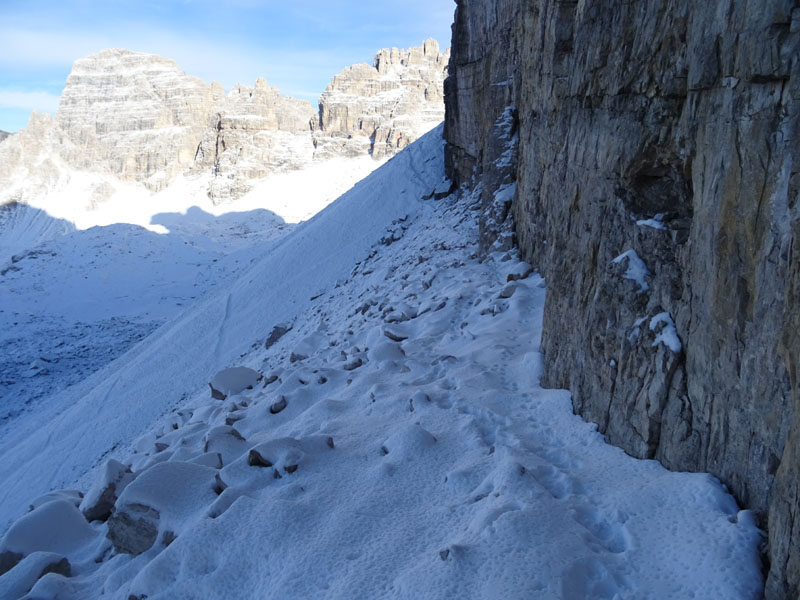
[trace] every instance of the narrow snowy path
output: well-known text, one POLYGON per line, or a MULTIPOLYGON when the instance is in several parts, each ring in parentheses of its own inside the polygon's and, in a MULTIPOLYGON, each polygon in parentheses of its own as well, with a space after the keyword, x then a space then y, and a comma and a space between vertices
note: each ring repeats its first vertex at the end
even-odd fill
MULTIPOLYGON (((452 196, 440 201, 410 201, 376 233, 349 226, 373 239, 359 250, 355 267, 314 292, 304 309, 258 326, 250 338, 233 323, 244 314, 239 303, 221 296, 213 325, 225 321, 227 334, 259 343, 222 366, 244 365, 264 373, 256 387, 217 401, 200 391, 135 443, 133 455, 120 456, 134 471, 117 490, 116 515, 107 522, 95 521, 70 547, 50 548, 34 534, 51 524, 55 505, 68 514, 74 500, 65 495, 14 524, 2 546, 27 556, 0 580, 0 597, 33 584, 45 550, 70 559, 72 578, 50 573, 36 582, 32 597, 87 598, 428 598, 567 599, 758 598, 761 582, 757 551, 760 535, 747 511, 740 511, 718 481, 707 475, 670 473, 653 461, 638 461, 605 443, 594 427, 573 415, 568 392, 541 389, 539 343, 545 283, 512 253, 495 253, 482 262, 476 258, 477 213, 469 198, 452 196), (266 349, 264 343, 273 325, 291 329, 266 349), (12 546, 26 526, 30 543, 12 546), (143 524, 138 530, 119 516, 124 513, 143 524), (137 555, 116 552, 124 545, 136 548, 137 555)), ((431 155, 414 163, 433 182, 441 165, 431 155)), ((383 196, 417 193, 400 177, 382 190, 383 196)), ((215 373, 193 373, 200 387, 215 373)), ((322 236, 306 242, 325 244, 322 236)))

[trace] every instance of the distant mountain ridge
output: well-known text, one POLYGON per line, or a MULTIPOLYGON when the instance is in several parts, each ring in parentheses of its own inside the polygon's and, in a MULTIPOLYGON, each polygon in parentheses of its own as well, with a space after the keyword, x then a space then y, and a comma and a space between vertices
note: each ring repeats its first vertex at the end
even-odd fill
MULTIPOLYGON (((52 189, 74 169, 112 176, 122 181, 137 181, 152 191, 162 190, 178 175, 209 174, 208 195, 217 203, 238 198, 251 189, 251 182, 274 172, 301 168, 316 159, 345 154, 349 156, 371 154, 377 159, 393 155, 444 118, 443 88, 450 51, 441 52, 436 40, 426 40, 419 48, 382 50, 376 55, 374 66, 363 64, 347 68, 334 78, 320 100, 319 112, 307 102, 284 96, 260 77, 253 88, 237 84, 227 94, 219 83, 208 84, 183 72, 175 62, 158 56, 111 48, 76 61, 68 78, 55 118, 33 113, 27 128, 0 145, 0 203, 22 201, 52 189)), ((97 183, 92 202, 100 202, 113 193, 113 184, 97 183)))

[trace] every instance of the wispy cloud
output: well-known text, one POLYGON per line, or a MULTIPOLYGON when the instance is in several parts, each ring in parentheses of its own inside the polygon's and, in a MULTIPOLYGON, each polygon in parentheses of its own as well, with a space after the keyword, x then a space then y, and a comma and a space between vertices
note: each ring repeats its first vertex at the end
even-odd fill
POLYGON ((24 91, 0 88, 0 107, 26 109, 30 111, 35 110, 42 112, 55 113, 59 103, 59 96, 48 92, 38 91, 24 91))

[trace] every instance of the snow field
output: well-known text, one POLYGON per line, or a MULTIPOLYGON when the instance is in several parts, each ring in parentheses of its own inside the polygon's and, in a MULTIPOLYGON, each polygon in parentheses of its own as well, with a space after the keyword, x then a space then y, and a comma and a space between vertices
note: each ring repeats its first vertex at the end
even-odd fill
MULTIPOLYGON (((477 260, 477 206, 467 193, 437 201, 419 201, 442 179, 441 141, 428 135, 314 219, 294 231, 230 289, 193 307, 92 379, 85 404, 66 394, 59 401, 68 404, 39 451, 73 464, 73 476, 41 459, 33 464, 47 479, 16 474, 26 485, 3 497, 3 507, 34 490, 73 483, 95 460, 97 449, 116 439, 116 458, 129 465, 135 477, 120 488, 115 511, 140 514, 153 528, 140 554, 117 553, 106 536, 116 519, 83 524, 71 547, 50 548, 40 536, 16 537, 11 534, 24 522, 47 528, 54 510, 68 512, 77 499, 55 498, 16 522, 0 545, 26 557, 0 579, 0 585, 26 587, 42 552, 70 553, 71 578, 51 572, 35 582, 30 597, 89 598, 498 598, 609 599, 758 598, 762 586, 757 549, 761 536, 747 511, 740 511, 719 482, 706 474, 670 473, 654 461, 638 461, 605 443, 594 427, 573 414, 568 392, 541 389, 539 345, 545 282, 511 252, 477 260), (63 453, 63 427, 87 428, 79 419, 94 416, 100 398, 123 422, 107 422, 104 438, 63 453), (263 380, 221 401, 212 399, 207 384, 220 369, 242 365, 263 373, 263 380), (292 328, 266 349, 265 340, 278 324, 292 328), (170 400, 192 391, 170 411, 170 400), (106 380, 125 382, 108 390, 106 380)), ((33 450, 19 439, 1 450, 14 454, 33 450)), ((102 482, 123 472, 113 465, 97 475, 102 482)))

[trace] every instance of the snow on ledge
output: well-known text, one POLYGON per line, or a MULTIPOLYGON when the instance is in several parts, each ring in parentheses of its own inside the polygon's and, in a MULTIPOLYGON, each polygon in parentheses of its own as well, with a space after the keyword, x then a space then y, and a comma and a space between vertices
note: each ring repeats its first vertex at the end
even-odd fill
POLYGON ((639 293, 643 293, 649 291, 649 285, 645 278, 651 274, 645 264, 635 251, 631 249, 612 260, 613 264, 618 264, 627 258, 627 270, 624 277, 633 281, 639 285, 639 293))
POLYGON ((654 316, 650 321, 649 327, 651 331, 657 332, 655 340, 652 345, 654 347, 661 343, 668 347, 673 352, 677 354, 682 351, 682 345, 677 333, 676 327, 672 318, 668 312, 663 312, 654 316), (658 327, 663 324, 663 327, 657 331, 658 327))

